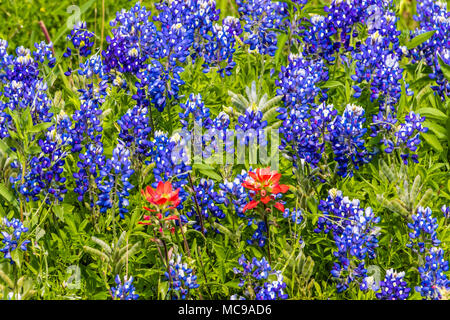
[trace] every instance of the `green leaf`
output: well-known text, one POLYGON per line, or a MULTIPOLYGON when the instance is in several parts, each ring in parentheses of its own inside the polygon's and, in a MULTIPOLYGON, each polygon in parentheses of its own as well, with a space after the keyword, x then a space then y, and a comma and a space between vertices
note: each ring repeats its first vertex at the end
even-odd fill
POLYGON ((436 31, 437 30, 433 30, 425 33, 423 33, 417 36, 412 39, 407 43, 405 45, 409 50, 416 47, 421 44, 428 40, 436 31))
POLYGON ((278 62, 280 61, 280 58, 283 51, 285 45, 288 40, 288 35, 284 33, 282 33, 278 36, 277 43, 278 48, 275 54, 275 61, 278 62))
POLYGON ((218 181, 222 181, 223 179, 220 174, 217 173, 217 170, 216 170, 212 167, 205 164, 194 164, 193 167, 194 168, 198 170, 203 175, 205 175, 214 180, 218 181))
POLYGON ((428 128, 436 135, 438 139, 442 140, 446 140, 447 138, 447 129, 442 126, 432 122, 428 121, 424 121, 423 126, 428 128))
POLYGON ((441 70, 443 73, 446 79, 450 81, 450 65, 446 64, 443 60, 439 54, 438 55, 438 59, 441 70))
POLYGON ((56 204, 53 208, 53 211, 58 218, 62 221, 64 222, 65 221, 64 218, 64 207, 61 205, 57 205, 56 207, 56 204))
POLYGON ((429 133, 422 133, 422 135, 427 143, 434 149, 439 153, 443 153, 443 149, 442 144, 441 144, 436 136, 436 135, 429 133))
POLYGON ((17 205, 17 201, 15 197, 14 196, 13 192, 3 184, 0 184, 0 194, 8 203, 17 205))
POLYGON ((19 250, 14 250, 12 251, 11 252, 11 259, 15 262, 19 269, 20 269, 22 260, 23 251, 19 250))
POLYGON ((435 108, 431 108, 427 107, 426 108, 422 108, 416 111, 422 116, 424 116, 428 118, 431 118, 443 121, 447 121, 448 116, 441 111, 435 108))
POLYGON ((50 122, 43 122, 45 123, 40 123, 36 125, 29 129, 28 133, 37 133, 43 131, 44 131, 54 124, 50 122))
POLYGON ((16 154, 7 144, 3 139, 0 139, 0 150, 6 154, 7 156, 12 158, 12 160, 17 159, 17 155, 16 154))
POLYGON ((345 87, 343 83, 339 81, 334 80, 330 80, 326 82, 320 87, 327 88, 335 88, 340 86, 345 87))

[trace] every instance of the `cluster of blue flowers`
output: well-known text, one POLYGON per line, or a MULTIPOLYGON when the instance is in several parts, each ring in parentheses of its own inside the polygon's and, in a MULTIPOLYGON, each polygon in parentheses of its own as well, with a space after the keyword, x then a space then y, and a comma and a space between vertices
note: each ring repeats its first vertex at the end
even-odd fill
POLYGON ((149 124, 148 111, 148 107, 136 105, 134 107, 129 109, 117 122, 120 128, 119 138, 125 143, 126 147, 132 150, 132 156, 138 160, 138 163, 143 163, 143 160, 149 156, 149 152, 151 145, 150 134, 152 129, 149 124))
MULTIPOLYGON (((369 34, 365 42, 358 47, 353 53, 353 57, 356 62, 355 75, 351 78, 359 83, 366 81, 370 86, 370 97, 371 101, 379 100, 381 110, 385 109, 387 105, 392 108, 399 101, 401 93, 401 82, 403 71, 399 66, 399 62, 403 54, 403 50, 399 46, 399 36, 401 32, 397 30, 396 24, 397 19, 394 13, 387 7, 374 6, 371 11, 371 18, 368 25, 369 29, 369 34)), ((353 86, 356 92, 353 97, 360 97, 362 93, 360 86, 357 85, 353 86)))
MULTIPOLYGON (((50 111, 52 102, 48 95, 48 87, 40 71, 40 65, 47 61, 50 68, 54 68, 55 62, 52 52, 52 44, 40 43, 35 43, 36 50, 32 52, 24 47, 17 47, 15 56, 7 53, 8 42, 0 40, 0 81, 2 85, 0 96, 6 97, 6 101, 0 100, 0 138, 3 139, 11 136, 15 139, 29 134, 25 128, 16 128, 17 122, 13 121, 13 117, 17 119, 31 117, 33 126, 47 124, 47 132, 43 139, 37 140, 40 150, 35 155, 26 158, 24 162, 13 161, 12 166, 19 168, 20 173, 16 177, 11 176, 10 181, 14 189, 25 197, 27 201, 31 200, 37 201, 43 193, 48 204, 54 199, 62 201, 62 195, 66 193, 65 178, 62 173, 66 155, 66 146, 70 140, 64 130, 67 123, 65 119, 61 124, 58 117, 56 117, 56 127, 52 123, 53 115, 50 111)), ((33 136, 39 133, 33 131, 33 136)), ((32 137, 31 142, 36 138, 32 137)))
POLYGON ((27 245, 32 241, 28 240, 21 240, 22 234, 28 232, 28 228, 23 225, 18 219, 14 218, 9 220, 5 217, 3 217, 0 224, 0 228, 2 237, 3 237, 2 242, 3 246, 0 250, 4 255, 4 259, 9 259, 11 264, 15 264, 10 253, 18 248, 23 251, 27 251, 27 245))
POLYGON ((135 288, 132 283, 134 279, 133 277, 127 278, 127 276, 124 277, 124 283, 122 283, 122 281, 119 275, 116 275, 115 280, 117 286, 111 288, 111 293, 114 300, 137 300, 140 296, 135 292, 135 288))
POLYGON ((328 125, 328 129, 330 133, 330 141, 338 166, 338 174, 344 177, 353 175, 353 168, 358 169, 361 164, 368 163, 370 160, 370 155, 366 149, 363 137, 367 130, 363 125, 365 121, 365 112, 362 107, 348 104, 342 116, 338 115, 333 122, 328 125))
POLYGON ((450 81, 444 77, 438 58, 439 55, 446 65, 450 65, 450 44, 448 40, 448 30, 450 27, 450 14, 445 1, 426 0, 417 2, 417 15, 413 17, 421 24, 418 29, 411 34, 412 39, 426 32, 435 31, 432 37, 417 47, 410 50, 409 55, 412 59, 412 63, 416 63, 422 61, 432 69, 432 73, 429 74, 430 78, 435 80, 437 85, 432 87, 443 100, 450 95, 450 81))
POLYGON ((26 201, 32 200, 35 201, 39 200, 39 195, 45 195, 46 203, 50 204, 54 198, 59 201, 63 201, 63 195, 67 192, 66 183, 66 177, 63 176, 64 170, 63 168, 67 154, 68 139, 65 133, 61 134, 55 129, 47 132, 44 140, 40 139, 38 143, 41 149, 41 155, 32 157, 29 163, 30 169, 26 173, 22 180, 22 172, 15 178, 11 177, 10 180, 19 193, 25 196, 26 201))
POLYGON ((108 46, 106 50, 102 52, 106 73, 114 72, 119 78, 116 82, 123 84, 120 75, 125 72, 135 74, 139 80, 135 83, 138 91, 135 97, 139 101, 142 97, 149 98, 154 106, 160 111, 164 109, 171 99, 177 100, 179 89, 184 83, 180 76, 184 69, 183 65, 189 56, 195 61, 199 57, 203 58, 204 72, 209 72, 211 67, 215 67, 221 75, 230 74, 235 65, 233 58, 235 43, 235 36, 241 33, 239 22, 230 18, 224 19, 221 25, 215 23, 219 18, 219 10, 216 9, 214 0, 192 0, 187 3, 181 0, 156 2, 157 13, 152 16, 150 11, 138 3, 128 11, 122 10, 111 23, 113 36, 107 38, 108 46))
POLYGON ((106 40, 108 44, 106 50, 102 52, 105 66, 105 70, 108 74, 113 70, 119 73, 129 73, 136 74, 142 67, 144 62, 150 57, 158 56, 159 47, 154 45, 157 40, 157 31, 155 26, 150 20, 151 12, 147 11, 145 7, 141 7, 139 2, 128 11, 123 10, 116 13, 116 18, 109 23, 113 27, 111 31, 113 36, 107 36, 106 40))
POLYGON ((130 150, 126 148, 122 141, 120 141, 115 148, 114 147, 112 158, 107 160, 105 166, 100 170, 105 173, 101 175, 106 177, 98 187, 100 191, 99 198, 96 204, 100 207, 100 212, 106 212, 109 208, 113 207, 113 202, 118 201, 119 213, 120 217, 124 220, 124 216, 128 211, 127 207, 129 203, 128 199, 130 190, 134 187, 129 181, 130 178, 134 171, 131 167, 130 154, 130 150), (117 199, 112 199, 112 194, 116 195, 117 199))
POLYGON ((420 254, 424 255, 424 263, 419 269, 421 280, 420 286, 416 286, 416 291, 420 293, 424 298, 437 299, 441 299, 441 289, 448 290, 450 287, 450 281, 444 273, 449 270, 449 265, 448 261, 444 259, 444 250, 438 246, 442 243, 437 236, 437 230, 438 226, 437 219, 432 216, 432 210, 429 208, 418 207, 417 214, 412 215, 413 223, 408 223, 408 227, 412 230, 409 234, 411 241, 407 246, 420 254))
POLYGON ((284 19, 288 16, 287 5, 282 2, 274 2, 270 0, 236 0, 238 7, 238 11, 241 15, 241 19, 245 24, 243 28, 248 34, 248 38, 243 41, 250 46, 250 50, 257 50, 261 54, 266 54, 270 56, 274 56, 277 49, 277 33, 271 29, 283 29, 285 25, 284 19))
POLYGON ((384 280, 380 281, 379 286, 379 292, 376 293, 376 297, 381 300, 406 300, 408 297, 411 290, 408 286, 407 282, 404 279, 405 273, 403 272, 398 273, 392 269, 388 269, 386 273, 384 280))
POLYGON ((264 257, 260 260, 256 259, 255 257, 250 261, 246 259, 245 255, 243 255, 237 260, 242 269, 233 268, 234 273, 240 275, 240 281, 239 286, 242 287, 246 286, 252 288, 254 295, 253 299, 260 300, 268 300, 287 299, 289 295, 285 292, 286 284, 283 280, 283 277, 280 271, 273 270, 266 259, 264 257), (272 281, 267 281, 270 275, 275 275, 276 280, 272 281))
POLYGON ((197 282, 197 275, 193 274, 193 270, 189 267, 187 263, 182 263, 182 255, 177 255, 176 258, 169 261, 169 265, 170 277, 168 272, 165 272, 165 276, 166 280, 170 280, 168 292, 177 294, 172 296, 173 299, 178 299, 185 300, 191 289, 195 289, 199 287, 199 285, 197 282))
MULTIPOLYGON (((182 188, 188 184, 188 174, 192 168, 185 163, 188 163, 188 156, 184 147, 179 147, 180 139, 175 137, 168 138, 168 135, 160 131, 157 131, 153 141, 151 141, 150 158, 152 163, 156 163, 153 169, 153 173, 156 181, 153 186, 154 188, 160 181, 164 182, 171 181, 174 189, 181 188, 179 195, 182 202, 188 198, 188 193, 182 188)), ((182 203, 178 208, 183 208, 182 203)), ((147 165, 151 161, 146 161, 147 165)))
POLYGON ((220 186, 221 189, 226 192, 227 196, 225 200, 225 204, 227 207, 230 203, 233 204, 235 213, 242 218, 248 217, 243 213, 243 209, 249 201, 248 193, 242 185, 242 184, 246 179, 248 175, 244 169, 241 173, 236 175, 233 181, 229 181, 225 180, 220 186))
POLYGON ((256 224, 257 228, 253 234, 251 239, 248 239, 247 242, 249 244, 256 244, 260 247, 264 247, 266 243, 267 239, 267 230, 266 225, 264 221, 260 221, 256 222, 252 219, 253 220, 249 220, 249 225, 254 224, 252 223, 256 224))
POLYGON ((44 122, 50 122, 53 115, 50 111, 51 103, 47 93, 48 87, 39 70, 39 63, 48 59, 50 68, 54 66, 54 58, 51 53, 52 44, 35 44, 37 50, 32 52, 28 49, 21 46, 16 49, 16 56, 7 54, 7 49, 8 45, 7 41, 3 40, 0 43, 0 61, 3 61, 0 65, 0 80, 3 86, 1 93, 8 101, 0 101, 0 122, 1 126, 0 133, 0 138, 10 137, 9 130, 17 131, 12 128, 12 118, 10 113, 14 110, 20 113, 27 108, 32 117, 34 125, 44 122), (33 56, 37 58, 37 60, 33 59, 33 56))
MULTIPOLYGON (((220 205, 225 203, 225 193, 219 189, 218 191, 214 190, 215 185, 213 180, 206 179, 202 178, 199 182, 198 185, 194 185, 194 188, 192 198, 192 205, 190 210, 186 211, 187 217, 192 218, 193 216, 196 220, 195 224, 193 224, 193 228, 201 231, 200 218, 196 212, 198 204, 203 221, 207 221, 220 223, 220 219, 225 219, 225 214, 220 205)), ((216 228, 211 228, 217 232, 216 228)), ((207 227, 204 225, 205 229, 207 227)))
POLYGON ((449 269, 449 265, 448 261, 444 257, 444 249, 437 247, 431 247, 428 252, 425 258, 425 262, 423 266, 419 267, 419 271, 421 278, 421 282, 420 286, 416 286, 415 290, 423 296, 421 297, 437 300, 442 297, 441 290, 450 290, 450 281, 444 272, 447 272, 449 269))
POLYGON ((444 205, 441 208, 441 210, 443 214, 446 219, 450 218, 450 206, 444 205))
MULTIPOLYGON (((94 33, 88 30, 87 27, 86 22, 82 21, 78 21, 73 27, 70 33, 66 38, 73 44, 73 49, 77 51, 82 57, 87 57, 91 54, 92 50, 91 49, 94 44, 94 33)), ((72 54, 72 50, 69 46, 64 53, 64 57, 70 57, 72 54)))
POLYGON ((304 219, 302 210, 300 209, 295 209, 297 208, 292 209, 286 208, 284 212, 283 213, 283 217, 287 219, 289 219, 290 218, 294 224, 300 224, 302 223, 304 219))
POLYGON ((266 136, 264 130, 267 126, 267 121, 263 119, 263 113, 255 108, 249 107, 245 112, 245 114, 239 116, 235 128, 237 132, 237 140, 240 145, 252 145, 256 142, 259 146, 263 146, 267 144, 266 136))
POLYGON ((299 29, 299 34, 306 45, 305 52, 309 55, 317 55, 330 62, 335 61, 336 57, 332 55, 340 50, 353 52, 354 48, 351 44, 351 39, 358 37, 357 23, 366 23, 370 22, 370 15, 373 8, 377 8, 384 5, 384 0, 358 0, 354 1, 344 0, 332 0, 329 6, 324 7, 326 14, 325 16, 313 15, 308 20, 310 26, 305 26, 299 29))
MULTIPOLYGON (((229 154, 233 154, 234 150, 234 136, 227 131, 230 124, 229 116, 224 112, 220 112, 215 118, 211 118, 210 109, 204 105, 201 95, 191 93, 185 104, 181 102, 180 106, 183 112, 179 112, 180 120, 182 126, 180 146, 184 144, 193 144, 194 154, 195 157, 201 157, 205 160, 217 153, 219 157, 223 155, 220 152, 224 150, 229 154), (222 146, 222 150, 219 150, 220 143, 222 146)), ((194 161, 199 161, 199 158, 194 161)))
MULTIPOLYGON (((316 97, 319 96, 320 100, 324 101, 327 97, 325 90, 320 89, 318 85, 321 82, 328 80, 328 72, 324 63, 320 60, 307 59, 301 55, 295 55, 291 54, 288 58, 288 66, 282 66, 277 80, 275 80, 275 83, 279 88, 276 93, 283 96, 285 108, 279 108, 278 112, 284 114, 288 112, 286 108, 293 108, 301 111, 307 109, 308 106, 314 106, 316 97)), ((283 120, 284 117, 279 117, 283 120)))
POLYGON ((373 210, 369 207, 364 210, 360 206, 359 200, 355 199, 351 202, 347 197, 343 197, 341 191, 334 189, 330 189, 328 199, 320 201, 319 209, 323 214, 318 221, 318 226, 314 232, 323 232, 327 233, 331 231, 338 250, 334 252, 334 256, 338 258, 339 262, 335 262, 332 268, 331 273, 337 281, 337 288, 338 292, 342 292, 346 290, 353 281, 358 278, 362 280, 360 286, 361 290, 367 288, 366 278, 367 272, 365 265, 366 258, 371 259, 376 258, 375 249, 378 245, 378 240, 379 228, 375 226, 380 222, 380 217, 375 217, 373 210))
POLYGON ((426 251, 424 250, 431 245, 434 246, 439 246, 441 242, 437 236, 437 229, 438 227, 437 218, 432 216, 432 210, 428 208, 419 207, 417 210, 417 214, 412 214, 412 222, 407 224, 410 230, 409 236, 411 240, 407 246, 411 248, 417 248, 421 254, 426 251))
POLYGON ((289 57, 289 63, 287 67, 282 66, 279 77, 275 82, 278 87, 277 94, 283 96, 284 106, 278 108, 279 115, 276 117, 284 122, 280 125, 281 140, 280 149, 288 156, 294 160, 294 165, 297 166, 297 160, 302 159, 309 163, 314 167, 318 164, 322 157, 325 144, 327 125, 337 113, 332 106, 325 106, 325 104, 316 105, 316 98, 319 96, 320 101, 326 100, 327 96, 326 91, 320 89, 318 85, 320 82, 328 80, 328 72, 325 67, 324 63, 320 60, 309 60, 301 55, 296 56, 291 54, 289 57))
POLYGON ((288 114, 288 116, 283 122, 283 126, 279 129, 283 134, 281 140, 280 149, 295 161, 293 165, 296 165, 297 160, 302 159, 315 168, 321 160, 323 156, 325 148, 325 142, 329 140, 328 127, 334 120, 337 112, 332 105, 326 105, 323 103, 313 109, 310 109, 308 114, 293 108, 288 114))

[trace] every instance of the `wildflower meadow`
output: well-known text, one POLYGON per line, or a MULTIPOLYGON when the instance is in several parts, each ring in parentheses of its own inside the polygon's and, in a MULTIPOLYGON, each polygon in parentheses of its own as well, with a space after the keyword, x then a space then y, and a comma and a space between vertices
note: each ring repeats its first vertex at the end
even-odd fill
POLYGON ((0 0, 0 265, 0 297, 6 300, 435 300, 450 299, 450 151, 450 0, 150 0, 24 1, 0 0))

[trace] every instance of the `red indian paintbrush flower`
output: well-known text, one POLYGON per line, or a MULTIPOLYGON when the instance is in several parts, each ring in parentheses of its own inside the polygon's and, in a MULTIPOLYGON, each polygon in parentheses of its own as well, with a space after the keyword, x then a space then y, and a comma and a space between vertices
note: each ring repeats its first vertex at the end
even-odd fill
MULTIPOLYGON (((146 189, 141 191, 144 196, 148 202, 152 204, 160 210, 171 209, 176 208, 180 202, 179 193, 180 189, 174 190, 172 188, 171 181, 164 182, 160 181, 158 184, 156 189, 154 189, 149 186, 146 187, 146 189)), ((149 211, 157 211, 146 207, 145 207, 143 208, 149 211)))
MULTIPOLYGON (((243 208, 243 212, 249 209, 253 209, 261 202, 264 204, 268 204, 271 200, 275 200, 277 194, 281 193, 285 193, 289 190, 289 186, 285 185, 279 185, 279 179, 281 178, 281 174, 276 171, 271 171, 270 168, 259 168, 252 172, 248 172, 249 177, 242 183, 242 186, 253 191, 251 195, 253 199, 243 208)), ((276 202, 273 206, 284 213, 284 207, 282 203, 276 202)))
MULTIPOLYGON (((180 203, 179 194, 180 189, 173 190, 170 182, 164 182, 160 181, 158 184, 156 190, 148 186, 143 190, 141 192, 149 203, 156 209, 145 207, 143 208, 148 211, 157 212, 153 217, 160 221, 160 222, 165 221, 177 220, 179 218, 176 216, 172 216, 164 217, 163 214, 165 210, 175 209, 180 203)), ((150 222, 144 222, 151 220, 152 216, 144 215, 144 221, 139 222, 139 224, 149 225, 153 224, 150 222)), ((174 232, 174 228, 172 228, 170 232, 174 232)), ((162 232, 162 228, 160 228, 159 232, 162 232)))

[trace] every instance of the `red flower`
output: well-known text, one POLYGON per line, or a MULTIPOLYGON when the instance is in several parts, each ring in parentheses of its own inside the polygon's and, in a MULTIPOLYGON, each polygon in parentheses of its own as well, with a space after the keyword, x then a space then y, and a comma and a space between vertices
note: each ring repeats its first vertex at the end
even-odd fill
MULTIPOLYGON (((243 212, 249 209, 253 209, 261 202, 264 204, 268 204, 271 200, 275 200, 277 194, 281 193, 285 193, 289 190, 289 186, 285 185, 279 185, 279 179, 281 178, 281 174, 276 171, 271 171, 270 168, 259 168, 252 172, 248 172, 249 176, 242 184, 242 186, 253 191, 252 200, 243 208, 243 212)), ((283 204, 279 202, 274 203, 274 207, 283 212, 284 208, 283 204)))
MULTIPOLYGON (((159 220, 160 225, 163 225, 164 222, 168 222, 172 220, 176 220, 179 218, 177 216, 173 215, 167 217, 163 217, 164 211, 176 208, 180 204, 179 193, 180 189, 173 191, 172 186, 170 182, 165 182, 164 184, 161 180, 158 184, 156 189, 154 189, 149 186, 146 187, 146 189, 141 191, 141 192, 149 203, 153 205, 157 210, 146 207, 143 208, 148 211, 157 212, 154 216, 144 215, 144 221, 140 221, 139 224, 148 225, 152 225, 151 219, 159 220)), ((170 232, 174 232, 175 228, 171 228, 170 232)), ((162 227, 160 227, 159 231, 162 232, 162 227)))
MULTIPOLYGON (((161 210, 168 209, 173 209, 177 207, 180 203, 179 194, 180 189, 173 191, 172 186, 170 182, 164 182, 164 184, 161 180, 158 184, 156 189, 154 189, 149 186, 146 187, 146 189, 141 191, 144 196, 145 196, 146 200, 161 210)), ((143 208, 149 211, 156 211, 145 207, 143 208)))

